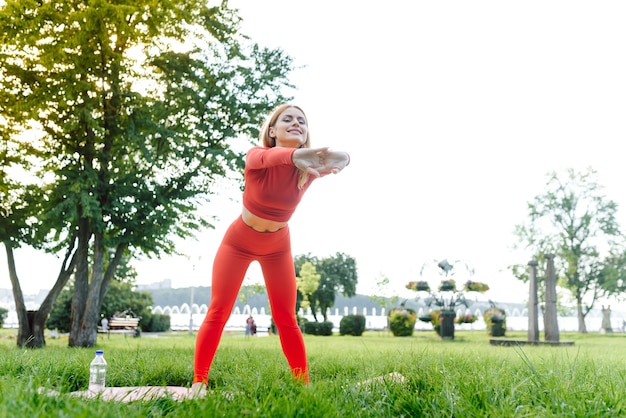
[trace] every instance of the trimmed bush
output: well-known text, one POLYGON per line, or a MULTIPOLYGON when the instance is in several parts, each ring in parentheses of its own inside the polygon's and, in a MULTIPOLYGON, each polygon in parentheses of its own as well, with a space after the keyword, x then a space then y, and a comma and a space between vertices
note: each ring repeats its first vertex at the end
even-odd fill
POLYGON ((366 321, 364 316, 360 314, 354 315, 347 315, 343 317, 340 322, 340 335, 346 335, 361 336, 365 329, 365 325, 366 321))
POLYGON ((327 336, 332 336, 333 332, 333 324, 330 320, 325 322, 321 322, 319 327, 319 331, 318 335, 327 336))
POLYGON ((333 323, 329 321, 321 322, 308 321, 304 323, 304 332, 305 334, 325 336, 332 336, 333 323))
POLYGON ((506 328, 506 313, 504 309, 493 306, 485 310, 483 316, 486 326, 487 331, 490 336, 505 336, 506 328))
POLYGON ((394 336, 412 336, 417 318, 416 312, 410 308, 395 308, 390 310, 388 317, 390 330, 394 336))
POLYGON ((156 314, 149 313, 147 314, 143 315, 139 323, 140 329, 145 332, 162 332, 169 331, 171 327, 171 321, 169 315, 161 314, 156 314))

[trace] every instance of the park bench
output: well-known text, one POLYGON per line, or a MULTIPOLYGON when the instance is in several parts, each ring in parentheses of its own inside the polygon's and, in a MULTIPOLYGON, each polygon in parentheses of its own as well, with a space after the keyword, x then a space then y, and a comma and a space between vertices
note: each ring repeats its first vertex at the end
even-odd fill
POLYGON ((140 332, 139 325, 140 318, 128 317, 114 317, 109 320, 108 326, 105 332, 100 325, 98 328, 98 333, 106 333, 110 335, 112 333, 123 333, 125 336, 130 334, 136 337, 140 336, 140 332))

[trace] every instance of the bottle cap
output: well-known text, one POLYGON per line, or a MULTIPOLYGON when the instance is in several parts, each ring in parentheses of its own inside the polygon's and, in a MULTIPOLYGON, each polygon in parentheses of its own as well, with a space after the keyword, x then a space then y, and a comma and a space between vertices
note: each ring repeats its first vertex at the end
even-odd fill
POLYGON ((104 351, 102 350, 96 350, 96 355, 103 355, 104 351))

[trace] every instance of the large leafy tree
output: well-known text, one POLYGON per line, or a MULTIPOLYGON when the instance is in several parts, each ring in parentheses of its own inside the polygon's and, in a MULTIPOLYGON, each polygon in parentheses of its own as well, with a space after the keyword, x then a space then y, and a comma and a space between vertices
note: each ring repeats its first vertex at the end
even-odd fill
POLYGON ((163 2, 148 0, 7 0, 0 8, 0 126, 6 156, 0 156, 31 175, 9 184, 4 168, 0 180, 0 193, 13 197, 2 205, 0 216, 0 238, 5 245, 20 324, 18 343, 40 348, 45 344, 43 333, 45 321, 55 300, 73 274, 74 278, 69 346, 94 346, 101 304, 122 256, 141 253, 150 257, 175 252, 172 236, 187 237, 211 223, 197 215, 197 206, 209 200, 220 177, 238 177, 244 161, 236 142, 256 137, 261 116, 277 104, 289 99, 281 94, 293 61, 281 51, 261 48, 240 34, 237 12, 228 8, 226 1, 210 6, 206 0, 176 0, 163 2), (25 243, 64 256, 56 284, 31 321, 27 321, 12 250, 25 243))
MULTIPOLYGON (((531 250, 533 255, 542 259, 544 254, 554 253, 559 285, 570 291, 576 304, 579 332, 586 333, 585 318, 599 298, 618 291, 618 286, 611 288, 610 283, 618 283, 620 277, 624 279, 623 237, 616 219, 617 204, 602 193, 602 187, 597 181, 597 174, 592 168, 580 173, 570 169, 563 173, 553 172, 549 174, 544 193, 535 197, 528 205, 528 223, 516 225, 515 233, 518 239, 518 245, 531 250), (615 262, 621 260, 620 264, 615 262)), ((522 266, 514 266, 513 271, 522 272, 522 266)), ((519 278, 526 279, 528 275, 518 274, 519 278)))
MULTIPOLYGON (((308 262, 312 264, 315 268, 316 273, 320 275, 319 285, 315 291, 307 297, 315 320, 318 321, 317 312, 321 312, 324 320, 327 321, 328 310, 334 306, 336 294, 340 292, 343 296, 350 297, 355 295, 358 279, 355 259, 345 254, 338 252, 334 256, 325 258, 318 258, 309 254, 296 256, 294 260, 296 272, 300 272, 304 264, 308 262)), ((299 301, 303 300, 303 296, 299 293, 299 301)))

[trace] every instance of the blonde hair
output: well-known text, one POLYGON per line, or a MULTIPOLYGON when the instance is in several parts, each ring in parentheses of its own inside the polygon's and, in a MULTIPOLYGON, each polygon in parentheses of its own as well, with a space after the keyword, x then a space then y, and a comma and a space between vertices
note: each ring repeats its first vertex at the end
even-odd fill
MULTIPOLYGON (((269 114, 259 133, 259 138, 263 146, 266 147, 271 148, 276 146, 276 140, 270 136, 269 132, 271 127, 273 127, 281 114, 288 108, 295 108, 302 112, 305 117, 308 126, 308 119, 304 111, 298 106, 286 103, 278 106, 269 114)), ((298 187, 301 189, 308 180, 309 175, 306 171, 300 170, 298 182, 298 187)), ((310 131, 307 126, 307 132, 305 142, 298 148, 311 148, 310 135, 310 131)))

